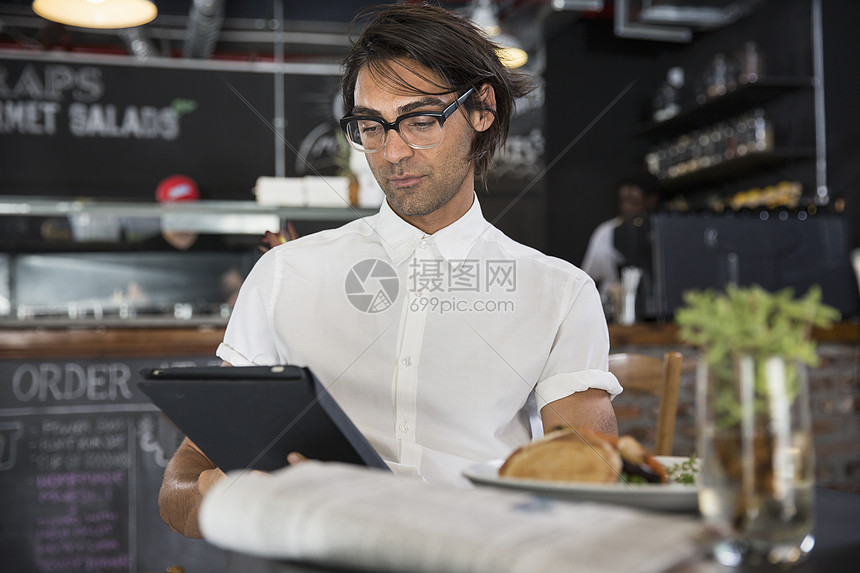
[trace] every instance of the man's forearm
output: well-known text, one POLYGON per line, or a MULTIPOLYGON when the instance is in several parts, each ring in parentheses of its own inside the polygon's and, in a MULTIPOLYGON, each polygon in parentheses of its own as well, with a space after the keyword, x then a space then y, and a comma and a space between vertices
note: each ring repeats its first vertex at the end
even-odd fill
POLYGON ((171 529, 188 537, 202 538, 198 522, 198 514, 202 497, 198 485, 198 479, 202 472, 216 467, 186 439, 181 444, 167 466, 158 499, 159 511, 162 519, 169 525, 171 529))
POLYGON ((609 435, 618 436, 617 420, 609 396, 604 390, 592 388, 585 391, 575 393, 546 405, 541 411, 542 421, 546 433, 557 427, 575 427, 595 430, 609 435))

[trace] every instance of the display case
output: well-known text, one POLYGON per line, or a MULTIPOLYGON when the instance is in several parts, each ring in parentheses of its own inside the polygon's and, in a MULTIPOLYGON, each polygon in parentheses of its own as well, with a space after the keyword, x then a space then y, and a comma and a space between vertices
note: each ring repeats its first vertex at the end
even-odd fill
POLYGON ((17 327, 80 325, 122 326, 223 326, 229 318, 235 296, 243 280, 261 254, 262 240, 267 231, 278 232, 288 224, 300 234, 336 226, 375 211, 355 208, 290 208, 259 205, 253 202, 223 201, 166 204, 88 200, 17 199, 6 197, 0 200, 0 318, 0 326, 17 327), (191 241, 177 247, 166 238, 169 233, 180 233, 191 241))

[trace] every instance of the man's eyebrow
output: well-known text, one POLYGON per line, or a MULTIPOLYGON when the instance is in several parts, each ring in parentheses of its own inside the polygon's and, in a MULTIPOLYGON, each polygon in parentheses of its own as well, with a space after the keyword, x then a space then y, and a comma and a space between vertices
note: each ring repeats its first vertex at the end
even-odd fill
MULTIPOLYGON (((427 107, 440 107, 445 106, 447 102, 439 98, 429 96, 403 105, 398 108, 399 115, 401 115, 427 107)), ((362 115, 377 116, 381 117, 382 113, 374 109, 362 106, 355 106, 352 111, 351 115, 362 115)))
POLYGON ((361 106, 355 106, 350 114, 356 116, 361 115, 374 116, 378 116, 382 114, 379 111, 374 109, 361 106))
POLYGON ((399 108, 400 114, 403 114, 418 110, 425 107, 433 107, 431 106, 441 107, 445 106, 446 102, 440 98, 429 96, 404 105, 399 108))

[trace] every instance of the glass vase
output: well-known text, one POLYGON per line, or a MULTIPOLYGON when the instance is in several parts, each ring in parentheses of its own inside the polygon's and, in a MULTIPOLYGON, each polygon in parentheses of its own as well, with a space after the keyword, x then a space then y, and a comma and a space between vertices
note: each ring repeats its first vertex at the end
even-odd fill
POLYGON ((723 565, 738 566, 745 564, 773 563, 785 566, 802 561, 814 545, 814 458, 806 365, 778 357, 761 358, 742 356, 722 363, 707 365, 702 360, 697 375, 697 413, 698 449, 702 467, 699 509, 712 535, 714 558, 723 565))

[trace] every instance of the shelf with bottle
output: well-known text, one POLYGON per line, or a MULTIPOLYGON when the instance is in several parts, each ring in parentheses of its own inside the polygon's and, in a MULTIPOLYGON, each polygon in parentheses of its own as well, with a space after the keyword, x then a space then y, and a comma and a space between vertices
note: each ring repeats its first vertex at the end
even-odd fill
POLYGON ((775 77, 762 77, 743 83, 738 83, 737 87, 720 95, 707 98, 704 103, 692 102, 681 106, 676 114, 663 121, 650 121, 642 126, 636 133, 654 139, 659 139, 673 136, 700 127, 705 124, 718 121, 727 115, 738 113, 751 108, 755 108, 795 90, 813 87, 813 77, 773 76, 775 77))
POLYGON ((639 134, 648 136, 653 140, 665 139, 700 127, 705 124, 724 120, 726 116, 738 114, 763 105, 794 90, 814 87, 813 77, 803 76, 783 76, 771 71, 769 76, 765 67, 765 55, 756 41, 749 39, 733 51, 723 51, 712 54, 709 61, 690 82, 685 82, 686 72, 681 66, 674 66, 669 68, 665 79, 657 89, 652 100, 652 115, 650 120, 639 128, 639 134))
POLYGON ((814 148, 780 147, 775 144, 773 123, 761 107, 745 114, 691 131, 653 147, 645 156, 645 163, 649 171, 660 180, 663 190, 677 190, 687 187, 704 185, 743 175, 751 169, 772 166, 782 163, 815 158, 814 148))
POLYGON ((811 160, 815 160, 815 149, 798 147, 749 153, 731 160, 713 164, 696 170, 687 172, 675 178, 661 181, 660 188, 667 192, 677 191, 687 188, 706 185, 723 181, 746 174, 752 169, 772 167, 794 162, 811 160))
POLYGON ((763 220, 771 218, 782 220, 789 218, 805 219, 816 214, 824 208, 824 212, 840 213, 844 211, 844 202, 839 206, 819 206, 810 198, 803 195, 804 187, 802 182, 794 180, 775 181, 759 187, 740 188, 734 192, 700 191, 677 195, 661 204, 660 211, 665 213, 688 214, 701 214, 705 213, 727 216, 754 216, 763 220))

